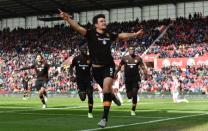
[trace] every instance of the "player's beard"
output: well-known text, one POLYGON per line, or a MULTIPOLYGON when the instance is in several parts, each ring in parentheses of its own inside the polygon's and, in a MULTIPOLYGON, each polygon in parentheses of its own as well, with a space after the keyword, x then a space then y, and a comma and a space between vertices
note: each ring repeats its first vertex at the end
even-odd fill
POLYGON ((136 54, 135 56, 135 53, 133 53, 129 55, 133 58, 135 58, 136 54))
POLYGON ((38 64, 42 64, 43 62, 43 60, 41 60, 37 61, 38 64))

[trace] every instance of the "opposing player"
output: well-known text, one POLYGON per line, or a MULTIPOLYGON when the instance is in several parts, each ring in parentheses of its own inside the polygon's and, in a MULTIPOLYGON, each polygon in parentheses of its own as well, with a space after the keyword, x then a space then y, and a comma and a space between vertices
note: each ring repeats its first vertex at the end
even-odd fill
POLYGON ((101 102, 103 102, 103 96, 102 89, 99 84, 98 84, 95 82, 93 82, 93 89, 98 91, 99 97, 101 102))
POLYGON ((117 74, 117 75, 116 79, 115 79, 112 87, 115 95, 117 96, 121 103, 123 103, 123 101, 120 91, 122 87, 120 86, 121 84, 122 77, 122 73, 120 70, 117 74))
POLYGON ((171 93, 172 93, 173 102, 175 103, 179 103, 183 102, 188 103, 189 101, 185 98, 180 98, 180 91, 181 91, 180 87, 180 83, 176 75, 172 75, 172 80, 173 80, 171 85, 172 85, 171 93))
POLYGON ((28 93, 29 89, 28 87, 29 85, 29 77, 27 73, 25 72, 22 79, 22 83, 24 92, 23 96, 23 100, 27 100, 29 97, 28 93))

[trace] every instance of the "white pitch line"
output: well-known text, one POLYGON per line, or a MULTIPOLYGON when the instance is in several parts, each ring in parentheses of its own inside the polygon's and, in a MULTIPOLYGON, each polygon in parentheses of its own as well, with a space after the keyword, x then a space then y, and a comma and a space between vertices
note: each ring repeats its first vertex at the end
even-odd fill
POLYGON ((132 126, 145 124, 149 124, 153 123, 166 121, 171 120, 179 119, 193 117, 198 116, 207 115, 208 113, 205 113, 201 114, 189 115, 178 117, 169 118, 163 119, 155 120, 144 122, 135 123, 122 125, 112 126, 104 128, 100 128, 88 129, 80 130, 83 131, 94 131, 106 129, 110 129, 124 127, 132 126))

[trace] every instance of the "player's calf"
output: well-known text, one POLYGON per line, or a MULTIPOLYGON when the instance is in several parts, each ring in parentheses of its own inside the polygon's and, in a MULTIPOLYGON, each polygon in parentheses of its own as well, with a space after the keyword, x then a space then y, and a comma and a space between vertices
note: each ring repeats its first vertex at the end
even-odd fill
POLYGON ((89 111, 88 114, 88 118, 93 118, 92 112, 93 108, 93 94, 91 93, 89 94, 88 95, 88 107, 89 111))
POLYGON ((119 99, 116 95, 112 93, 112 99, 113 101, 117 106, 121 106, 121 103, 119 99))

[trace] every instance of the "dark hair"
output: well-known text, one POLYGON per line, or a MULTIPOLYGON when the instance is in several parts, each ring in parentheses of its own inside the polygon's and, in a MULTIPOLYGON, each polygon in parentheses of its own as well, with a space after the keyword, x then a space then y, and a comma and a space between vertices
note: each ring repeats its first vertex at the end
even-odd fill
POLYGON ((44 57, 42 53, 38 53, 36 56, 36 57, 39 56, 42 58, 40 59, 44 59, 44 57))
POLYGON ((88 48, 87 45, 87 43, 84 44, 79 46, 79 49, 88 48))
POLYGON ((99 14, 95 16, 94 15, 92 22, 93 20, 93 25, 95 25, 98 21, 99 18, 105 18, 105 15, 103 14, 99 14))
POLYGON ((127 47, 130 48, 136 49, 135 48, 137 47, 133 44, 131 44, 127 47))

